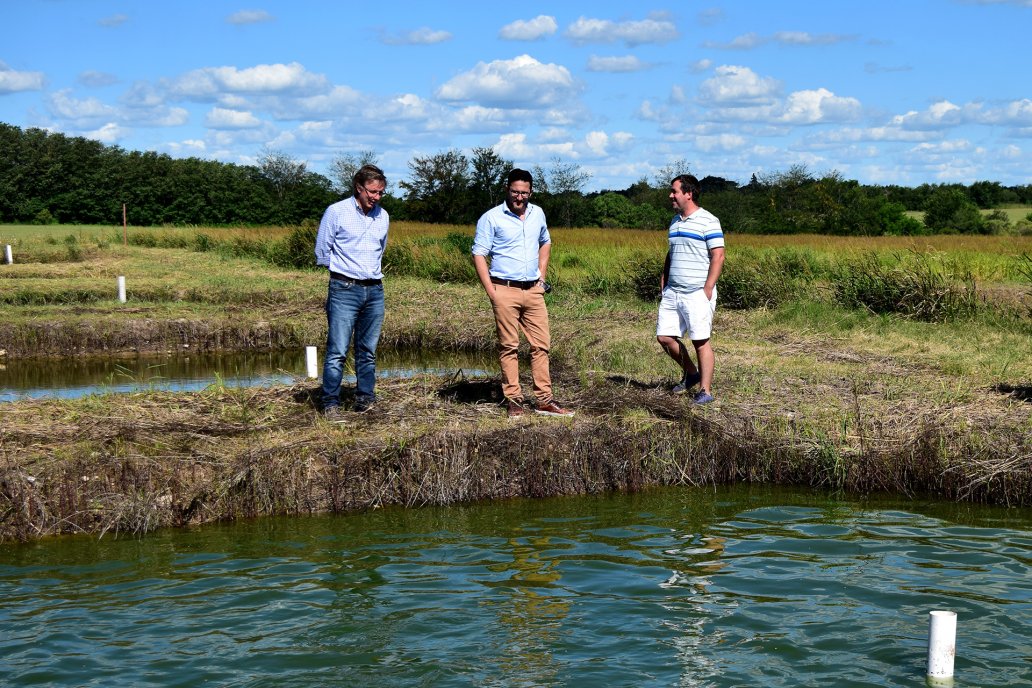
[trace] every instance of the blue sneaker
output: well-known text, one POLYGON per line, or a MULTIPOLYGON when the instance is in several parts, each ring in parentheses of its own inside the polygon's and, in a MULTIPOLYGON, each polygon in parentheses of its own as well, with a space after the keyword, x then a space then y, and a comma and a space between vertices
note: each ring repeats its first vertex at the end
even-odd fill
POLYGON ((714 401, 715 397, 709 393, 701 389, 699 392, 695 394, 693 398, 693 402, 698 405, 702 405, 710 403, 714 401))
POLYGON ((677 394, 683 394, 689 390, 701 381, 701 373, 697 371, 697 372, 689 374, 685 373, 681 382, 673 387, 672 393, 677 394))

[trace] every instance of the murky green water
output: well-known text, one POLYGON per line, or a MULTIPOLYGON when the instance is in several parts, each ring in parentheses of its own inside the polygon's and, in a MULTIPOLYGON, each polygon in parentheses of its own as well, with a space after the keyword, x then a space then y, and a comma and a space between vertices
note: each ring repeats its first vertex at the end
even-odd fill
MULTIPOLYGON (((0 360, 0 402, 43 397, 77 398, 95 393, 122 393, 144 390, 192 391, 202 389, 218 380, 229 386, 261 386, 292 383, 306 378, 305 350, 208 353, 119 357, 78 357, 0 360)), ((405 350, 379 351, 377 371, 379 377, 403 377, 425 373, 450 374, 462 369, 468 376, 496 370, 497 362, 493 352, 481 353, 405 350)), ((345 383, 355 383, 353 371, 346 371, 345 383)), ((319 359, 321 375, 322 350, 319 359)))
POLYGON ((379 511, 342 517, 280 518, 151 535, 141 540, 73 538, 0 548, 0 684, 18 686, 924 686, 928 610, 951 609, 959 612, 957 686, 1032 685, 1032 511, 896 501, 855 502, 783 489, 734 488, 714 490, 667 489, 636 495, 507 502, 454 508, 379 511))

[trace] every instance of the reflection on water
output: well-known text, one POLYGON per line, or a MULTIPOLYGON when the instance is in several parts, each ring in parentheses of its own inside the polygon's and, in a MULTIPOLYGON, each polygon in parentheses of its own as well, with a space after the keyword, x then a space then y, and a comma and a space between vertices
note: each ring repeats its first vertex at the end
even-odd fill
POLYGON ((740 487, 715 490, 665 489, 642 494, 524 501, 417 510, 387 509, 349 516, 267 519, 152 535, 140 540, 67 538, 26 545, 0 546, 0 677, 5 685, 306 686, 597 686, 922 686, 929 610, 952 609, 959 612, 957 686, 1018 686, 1032 683, 1032 577, 1032 511, 889 501, 859 503, 800 491, 740 487))
MULTIPOLYGON (((219 379, 228 386, 261 386, 293 383, 306 377, 305 350, 237 353, 209 353, 182 355, 144 355, 133 357, 78 357, 47 359, 15 359, 0 363, 0 402, 26 398, 49 397, 76 398, 95 393, 120 393, 144 390, 190 391, 202 389, 219 379)), ((450 374, 462 369, 467 375, 478 375, 495 369, 497 365, 492 354, 384 350, 378 353, 378 377, 403 377, 427 373, 450 374)), ((344 377, 346 383, 355 383, 353 371, 344 377)))

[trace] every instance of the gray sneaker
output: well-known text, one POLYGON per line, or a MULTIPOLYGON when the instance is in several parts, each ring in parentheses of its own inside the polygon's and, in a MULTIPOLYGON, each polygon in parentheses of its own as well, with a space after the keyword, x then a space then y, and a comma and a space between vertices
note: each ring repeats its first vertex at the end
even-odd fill
POLYGON ((678 394, 684 394, 701 381, 701 373, 697 371, 694 373, 685 373, 680 383, 674 386, 671 393, 678 394))
POLYGON ((345 421, 344 413, 338 405, 323 408, 322 415, 325 421, 332 423, 344 423, 345 421))

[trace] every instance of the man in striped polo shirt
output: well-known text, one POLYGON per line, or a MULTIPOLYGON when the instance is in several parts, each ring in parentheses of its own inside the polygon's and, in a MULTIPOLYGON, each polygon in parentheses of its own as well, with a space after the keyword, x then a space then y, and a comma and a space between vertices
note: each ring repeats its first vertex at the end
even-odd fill
POLYGON ((340 394, 345 360, 353 337, 356 378, 354 410, 365 413, 374 403, 376 349, 385 313, 381 263, 389 228, 389 215, 380 205, 386 186, 386 178, 381 169, 373 165, 364 165, 352 176, 354 195, 329 206, 323 216, 316 238, 315 253, 317 264, 328 267, 329 276, 326 306, 328 332, 323 372, 322 409, 327 420, 341 423, 340 394))
POLYGON ((692 397, 696 404, 712 403, 711 386, 714 368, 714 356, 709 342, 717 295, 716 285, 724 262, 724 238, 719 219, 698 205, 701 186, 695 176, 686 174, 672 179, 670 197, 673 207, 679 213, 672 218, 668 233, 669 248, 660 282, 662 296, 658 314, 657 340, 669 356, 682 368, 681 382, 673 388, 674 393, 686 393, 698 384, 701 389, 692 397), (696 352, 697 366, 681 338, 686 334, 690 338, 696 352))

